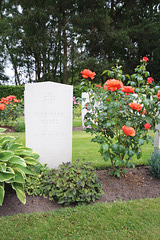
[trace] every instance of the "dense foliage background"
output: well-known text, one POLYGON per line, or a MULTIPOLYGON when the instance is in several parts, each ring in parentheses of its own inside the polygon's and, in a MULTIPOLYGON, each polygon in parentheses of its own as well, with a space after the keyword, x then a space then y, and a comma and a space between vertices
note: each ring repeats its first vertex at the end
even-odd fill
POLYGON ((80 76, 79 72, 84 68, 88 68, 97 73, 96 81, 104 83, 105 79, 101 74, 103 70, 109 68, 119 59, 124 68, 124 72, 129 74, 133 72, 135 66, 139 63, 139 59, 146 55, 149 59, 149 69, 152 73, 152 77, 155 78, 155 83, 159 81, 160 70, 159 66, 160 60, 160 5, 159 0, 111 0, 107 1, 103 0, 34 0, 30 1, 26 0, 0 0, 0 79, 2 83, 8 81, 7 77, 4 73, 4 68, 6 64, 6 60, 9 59, 14 70, 16 85, 21 85, 28 82, 51 81, 76 85, 80 83, 80 76))

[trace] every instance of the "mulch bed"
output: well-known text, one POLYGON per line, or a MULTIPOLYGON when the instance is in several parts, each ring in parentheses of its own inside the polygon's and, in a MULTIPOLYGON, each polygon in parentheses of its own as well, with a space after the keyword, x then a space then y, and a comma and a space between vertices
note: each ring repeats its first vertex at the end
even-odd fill
MULTIPOLYGON (((137 199, 150 198, 155 198, 160 196, 160 180, 152 177, 148 166, 140 166, 133 169, 128 169, 128 175, 120 177, 122 179, 118 179, 108 174, 111 169, 97 171, 98 178, 102 180, 104 195, 98 200, 95 202, 101 202, 106 203, 115 201, 120 200, 124 201, 125 200, 137 199)), ((16 196, 15 192, 10 190, 6 192, 5 198, 2 206, 0 206, 0 216, 6 216, 21 213, 25 213, 40 212, 54 210, 65 207, 61 205, 57 204, 55 200, 50 201, 50 200, 46 198, 40 197, 27 196, 27 201, 25 205, 22 204, 16 196)), ((74 205, 69 205, 72 206, 74 205)))
POLYGON ((3 132, 5 133, 14 132, 16 132, 14 127, 10 126, 8 126, 2 125, 4 126, 0 126, 0 128, 2 128, 7 129, 3 132))

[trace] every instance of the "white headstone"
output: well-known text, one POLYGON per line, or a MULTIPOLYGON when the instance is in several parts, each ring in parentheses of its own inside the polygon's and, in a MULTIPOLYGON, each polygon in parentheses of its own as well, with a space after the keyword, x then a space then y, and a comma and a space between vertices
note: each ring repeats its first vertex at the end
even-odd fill
POLYGON ((53 82, 43 82, 41 83, 33 83, 25 85, 24 104, 25 109, 26 147, 30 147, 40 155, 39 162, 43 164, 47 164, 51 168, 56 168, 64 162, 72 162, 72 116, 73 94, 73 86, 61 84, 53 82))
POLYGON ((159 148, 160 150, 160 135, 159 137, 160 125, 159 123, 157 126, 156 124, 156 129, 158 129, 159 131, 157 131, 155 132, 154 143, 154 148, 159 148))
MULTIPOLYGON (((90 101, 89 98, 89 93, 87 92, 83 92, 81 96, 82 100, 83 99, 81 107, 81 119, 83 129, 85 126, 85 122, 84 117, 88 111, 89 112, 95 114, 94 111, 90 110, 91 111, 87 110, 87 106, 90 101)), ((94 108, 99 106, 99 102, 96 102, 95 100, 94 108)), ((91 121, 95 123, 92 119, 91 121)))
POLYGON ((85 115, 88 111, 85 106, 87 103, 88 101, 89 103, 89 94, 87 92, 83 92, 81 97, 83 97, 81 98, 85 100, 82 101, 81 110, 81 117, 82 127, 84 128, 85 127, 84 122, 85 124, 84 117, 85 115))

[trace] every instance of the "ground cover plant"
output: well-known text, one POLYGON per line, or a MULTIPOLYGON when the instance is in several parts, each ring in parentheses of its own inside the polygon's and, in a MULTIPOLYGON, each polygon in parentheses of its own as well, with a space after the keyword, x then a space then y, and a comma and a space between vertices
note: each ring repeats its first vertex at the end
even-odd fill
MULTIPOLYGON (((100 181, 97 176, 96 172, 90 163, 77 161, 73 163, 65 163, 59 166, 58 169, 48 169, 47 166, 38 166, 37 172, 37 176, 31 176, 27 178, 25 186, 27 194, 37 196, 35 195, 39 195, 47 197, 51 200, 55 199, 59 204, 64 204, 66 205, 71 204, 95 202, 95 200, 100 198, 103 194, 102 185, 100 181)), ((30 169, 36 171, 37 166, 34 166, 30 169)))
POLYGON ((85 126, 87 132, 91 132, 94 136, 91 140, 100 144, 100 153, 105 161, 111 160, 112 168, 111 174, 120 177, 120 173, 126 173, 126 167, 135 166, 131 160, 134 155, 138 158, 140 158, 142 154, 141 146, 146 142, 153 141, 153 140, 148 133, 148 130, 151 129, 155 132, 157 130, 155 125, 160 122, 160 109, 159 105, 160 95, 159 86, 153 87, 151 85, 154 79, 150 77, 150 73, 146 69, 148 58, 144 57, 136 68, 135 72, 132 76, 127 75, 129 85, 125 86, 122 82, 126 81, 126 77, 121 70, 122 66, 117 65, 110 70, 103 71, 103 74, 107 74, 111 79, 107 80, 104 86, 92 84, 89 79, 93 80, 96 74, 96 73, 86 69, 81 72, 83 79, 81 84, 83 88, 89 95, 89 102, 86 103, 85 107, 88 111, 85 115, 85 126))

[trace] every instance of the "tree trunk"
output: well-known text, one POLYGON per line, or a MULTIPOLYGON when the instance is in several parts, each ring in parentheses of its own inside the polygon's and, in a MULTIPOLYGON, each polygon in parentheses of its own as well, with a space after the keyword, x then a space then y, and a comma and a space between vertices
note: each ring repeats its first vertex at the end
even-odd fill
POLYGON ((66 84, 67 82, 67 43, 66 28, 66 16, 65 9, 63 9, 63 43, 64 53, 63 72, 63 83, 66 84))

